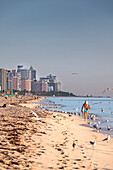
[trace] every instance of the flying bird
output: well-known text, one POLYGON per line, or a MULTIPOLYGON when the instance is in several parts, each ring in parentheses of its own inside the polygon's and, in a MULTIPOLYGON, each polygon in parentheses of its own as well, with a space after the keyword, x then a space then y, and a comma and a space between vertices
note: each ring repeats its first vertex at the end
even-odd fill
POLYGON ((72 75, 75 75, 79 73, 77 73, 72 73, 72 75))
POLYGON ((103 93, 107 92, 105 91, 113 90, 113 88, 108 88, 104 90, 103 93))

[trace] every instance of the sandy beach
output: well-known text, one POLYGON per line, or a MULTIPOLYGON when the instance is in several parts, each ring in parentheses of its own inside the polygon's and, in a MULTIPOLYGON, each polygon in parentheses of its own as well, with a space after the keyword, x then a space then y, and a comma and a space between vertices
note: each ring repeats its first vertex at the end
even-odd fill
POLYGON ((89 128, 84 120, 77 116, 73 115, 69 117, 69 115, 55 112, 51 112, 43 111, 35 109, 36 103, 32 103, 38 101, 42 99, 38 99, 34 100, 32 97, 16 98, 8 98, 0 97, 0 106, 7 103, 7 106, 3 108, 0 108, 0 170, 11 169, 28 170, 26 169, 37 170, 46 170, 51 169, 55 170, 62 169, 71 170, 76 169, 97 170, 113 170, 113 138, 111 138, 109 142, 103 141, 107 136, 97 132, 94 132, 94 129, 89 128), (89 141, 96 141, 96 146, 91 145, 89 141), (72 145, 74 140, 76 143, 76 147, 73 149, 72 145), (33 113, 37 113, 37 117, 33 114, 33 113), (9 103, 12 106, 8 106, 9 103))

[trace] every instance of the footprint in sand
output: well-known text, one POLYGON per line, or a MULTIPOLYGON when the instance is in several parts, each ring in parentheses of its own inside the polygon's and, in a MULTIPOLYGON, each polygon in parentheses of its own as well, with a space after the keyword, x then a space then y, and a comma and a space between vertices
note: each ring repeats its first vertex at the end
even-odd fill
POLYGON ((73 164, 77 164, 75 161, 73 164))
POLYGON ((81 159, 74 159, 77 161, 81 161, 81 159))
POLYGON ((60 169, 64 169, 64 167, 62 166, 60 167, 58 168, 60 169))
POLYGON ((35 155, 42 156, 40 155, 43 155, 39 153, 35 155))
POLYGON ((52 167, 47 167, 50 169, 55 169, 52 167))
POLYGON ((67 162, 63 162, 63 164, 67 164, 67 162))
POLYGON ((87 156, 84 156, 84 158, 87 158, 87 156))
POLYGON ((82 168, 87 168, 84 166, 82 166, 82 168))
POLYGON ((68 161, 70 161, 70 159, 65 159, 68 161))

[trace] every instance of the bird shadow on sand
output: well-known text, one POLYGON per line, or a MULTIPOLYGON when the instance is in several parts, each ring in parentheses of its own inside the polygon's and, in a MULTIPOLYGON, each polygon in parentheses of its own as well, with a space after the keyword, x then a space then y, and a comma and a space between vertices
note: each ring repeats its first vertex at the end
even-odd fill
POLYGON ((92 128, 93 127, 91 127, 87 124, 79 124, 80 126, 92 128))

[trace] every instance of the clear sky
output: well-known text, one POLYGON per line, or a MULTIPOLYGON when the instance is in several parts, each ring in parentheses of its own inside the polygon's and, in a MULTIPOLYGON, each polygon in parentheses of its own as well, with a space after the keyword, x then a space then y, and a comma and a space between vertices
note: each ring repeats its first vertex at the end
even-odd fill
MULTIPOLYGON (((16 69, 18 64, 22 64, 26 67, 30 67, 32 65, 37 71, 39 77, 46 76, 51 73, 57 76, 57 78, 62 84, 62 90, 72 92, 78 95, 102 95, 103 90, 109 87, 113 87, 113 0, 0 0, 0 67, 5 68, 12 69, 16 69), (75 75, 71 73, 79 73, 75 75)), ((111 92, 106 92, 104 95, 113 94, 113 90, 109 91, 111 92)))

